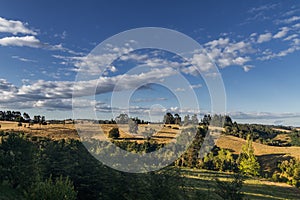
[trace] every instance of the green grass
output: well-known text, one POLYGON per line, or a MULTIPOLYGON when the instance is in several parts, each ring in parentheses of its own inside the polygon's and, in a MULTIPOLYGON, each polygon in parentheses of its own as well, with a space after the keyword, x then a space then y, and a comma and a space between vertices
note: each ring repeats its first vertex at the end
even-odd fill
MULTIPOLYGON (((259 199, 257 200, 275 199, 279 200, 280 199, 300 199, 300 189, 286 185, 288 184, 270 182, 262 179, 246 178, 242 191, 245 195, 245 199, 259 199)), ((204 170, 188 169, 183 169, 183 173, 186 178, 186 182, 188 186, 186 189, 190 192, 197 192, 199 195, 199 199, 218 199, 218 196, 214 194, 214 189, 216 185, 215 178, 217 178, 223 181, 230 181, 231 179, 232 173, 217 172, 204 170), (207 198, 202 198, 205 196, 207 198), (209 195, 209 197, 206 196, 209 195)))

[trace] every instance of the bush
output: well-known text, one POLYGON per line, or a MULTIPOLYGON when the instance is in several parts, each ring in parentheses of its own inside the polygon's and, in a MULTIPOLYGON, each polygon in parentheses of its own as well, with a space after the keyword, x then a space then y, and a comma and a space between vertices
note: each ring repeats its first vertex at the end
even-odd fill
POLYGON ((49 179, 48 179, 44 182, 40 182, 35 184, 30 192, 26 195, 27 199, 34 200, 63 200, 75 200, 77 195, 77 193, 74 189, 73 183, 68 179, 70 178, 63 179, 62 175, 54 181, 53 181, 51 175, 49 179))
POLYGON ((120 137, 119 130, 118 128, 112 128, 109 132, 109 133, 108 137, 111 138, 115 139, 120 137))

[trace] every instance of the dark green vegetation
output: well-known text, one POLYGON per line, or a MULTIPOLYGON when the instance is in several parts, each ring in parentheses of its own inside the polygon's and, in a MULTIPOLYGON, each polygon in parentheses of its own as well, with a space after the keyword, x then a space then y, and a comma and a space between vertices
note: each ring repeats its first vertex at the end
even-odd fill
POLYGON ((110 130, 109 133, 108 137, 111 138, 115 139, 120 137, 119 130, 118 128, 114 128, 110 130))

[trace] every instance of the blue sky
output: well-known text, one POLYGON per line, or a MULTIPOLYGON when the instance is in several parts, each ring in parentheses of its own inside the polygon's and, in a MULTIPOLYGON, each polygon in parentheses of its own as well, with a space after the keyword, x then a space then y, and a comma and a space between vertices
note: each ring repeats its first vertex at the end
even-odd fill
MULTIPOLYGON (((90 60, 87 56, 99 43, 112 36, 126 30, 143 27, 161 27, 175 30, 187 35, 201 44, 211 59, 217 66, 223 79, 227 98, 227 111, 236 121, 300 126, 300 95, 299 91, 300 83, 299 75, 300 71, 300 1, 294 1, 75 1, 11 1, 1 1, 0 14, 0 89, 1 96, 0 105, 2 110, 14 109, 31 113, 44 114, 49 118, 72 118, 72 86, 78 73, 82 66, 92 66, 96 60, 90 60)), ((186 113, 192 114, 194 108, 181 108, 176 98, 168 88, 153 84, 147 84, 134 93, 130 103, 132 115, 141 115, 137 112, 155 111, 159 110, 186 113)), ((115 61, 105 74, 108 80, 112 80, 128 71, 131 67, 154 62, 160 62, 164 59, 170 61, 162 65, 160 70, 165 71, 168 66, 180 63, 177 59, 171 63, 173 54, 154 51, 142 51, 129 53, 134 59, 120 59, 115 61), (148 57, 141 57, 144 53, 148 57)), ((207 88, 202 78, 183 68, 184 75, 189 81, 199 100, 201 112, 210 112, 210 101, 207 88)), ((81 102, 82 109, 93 104, 99 118, 111 118, 111 91, 100 90, 95 100, 81 102)), ((202 62, 200 58, 196 56, 194 62, 202 62)), ((129 48, 117 53, 128 53, 129 48)), ((125 111, 120 108, 115 108, 120 112, 125 111)), ((178 93, 183 88, 177 87, 178 93)))

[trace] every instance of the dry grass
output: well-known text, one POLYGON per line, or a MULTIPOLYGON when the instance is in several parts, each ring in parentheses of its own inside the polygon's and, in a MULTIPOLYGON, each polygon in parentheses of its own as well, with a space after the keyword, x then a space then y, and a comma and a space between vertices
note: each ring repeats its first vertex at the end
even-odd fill
MULTIPOLYGON (((274 154, 283 154, 291 156, 299 159, 300 157, 300 147, 282 147, 270 146, 254 142, 253 141, 254 152, 255 150, 255 155, 260 156, 274 154)), ((238 154, 241 152, 242 146, 247 142, 243 139, 239 138, 233 136, 221 135, 219 139, 217 141, 217 146, 228 149, 233 150, 234 153, 238 154)))
POLYGON ((143 143, 147 139, 143 134, 146 130, 151 128, 157 131, 152 135, 152 139, 159 143, 165 143, 169 142, 173 139, 180 133, 180 129, 173 129, 173 127, 180 127, 176 125, 172 125, 171 128, 158 124, 143 125, 139 125, 138 134, 133 134, 129 133, 129 129, 128 125, 104 124, 94 124, 90 123, 76 124, 76 128, 74 124, 58 124, 40 125, 36 124, 29 126, 29 123, 22 123, 22 127, 19 127, 17 122, 0 121, 1 128, 0 130, 7 131, 23 132, 32 136, 43 137, 47 137, 54 140, 67 139, 79 139, 79 135, 82 137, 91 137, 95 139, 102 140, 107 140, 108 133, 111 129, 116 127, 119 128, 120 136, 119 140, 135 141, 139 143, 143 143))
POLYGON ((273 130, 286 133, 290 133, 293 131, 284 129, 278 128, 273 128, 273 130))

